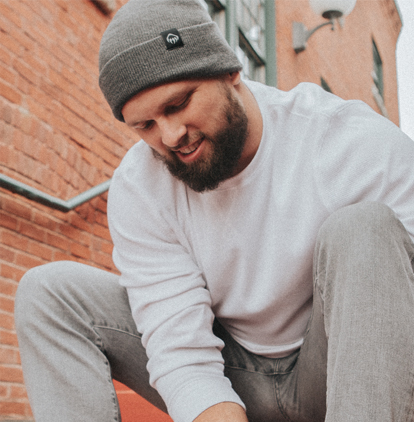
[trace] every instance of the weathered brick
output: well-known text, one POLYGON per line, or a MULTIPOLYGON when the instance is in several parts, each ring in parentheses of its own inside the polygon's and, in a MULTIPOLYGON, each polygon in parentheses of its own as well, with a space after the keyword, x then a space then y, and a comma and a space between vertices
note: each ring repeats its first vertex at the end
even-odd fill
POLYGON ((46 261, 51 261, 53 256, 53 250, 50 246, 43 245, 38 242, 30 242, 29 244, 28 253, 32 255, 40 258, 46 261))
MULTIPOLYGON (((11 297, 1 296, 0 297, 0 309, 10 313, 13 313, 14 311, 14 301, 11 297)), ((1 294, 4 294, 4 292, 1 292, 1 294)))
POLYGON ((0 415, 25 415, 26 413, 26 404, 19 401, 18 402, 10 401, 4 402, 0 401, 0 415))
MULTIPOLYGON (((3 345, 18 347, 18 342, 16 333, 13 331, 3 330, 5 329, 0 328, 0 344, 3 345)), ((1 411, 0 414, 1 416, 1 411)))
POLYGON ((8 330, 14 330, 14 320, 12 314, 4 312, 3 313, 0 309, 0 327, 5 329, 8 330))
POLYGON ((89 260, 91 256, 91 252, 89 248, 79 244, 75 243, 74 242, 71 246, 71 253, 76 257, 84 258, 85 259, 89 260))
MULTIPOLYGON (((3 247, 5 246, 0 245, 0 259, 6 261, 10 263, 13 263, 15 259, 15 252, 9 248, 3 247)), ((0 308, 1 310, 1 306, 0 308)))
POLYGON ((3 244, 13 248, 16 250, 26 250, 28 246, 28 240, 26 237, 22 236, 18 233, 6 230, 3 230, 0 234, 0 239, 3 244))
POLYGON ((7 4, 9 2, 0 2, 0 15, 6 20, 11 22, 18 27, 21 27, 22 25, 21 19, 19 15, 14 9, 11 5, 7 4))
POLYGON ((36 257, 22 253, 17 255, 16 260, 16 264, 21 267, 28 269, 41 265, 45 263, 45 260, 36 258, 36 257))
POLYGON ((10 394, 14 399, 19 400, 23 399, 27 399, 27 394, 26 389, 22 386, 16 385, 14 384, 10 386, 10 394))
POLYGON ((4 195, 0 197, 0 209, 1 209, 13 215, 21 217, 25 219, 30 219, 31 215, 31 208, 28 204, 24 203, 17 197, 9 195, 4 195))
MULTIPOLYGON (((18 220, 12 215, 3 211, 0 211, 0 226, 5 227, 12 230, 16 230, 17 228, 18 220)), ((1 207, 1 198, 0 196, 0 209, 1 207)))
MULTIPOLYGON (((6 263, 1 263, 0 266, 0 275, 5 278, 11 279, 9 280, 19 281, 23 275, 25 271, 17 267, 17 266, 5 264, 6 263)), ((1 291, 3 291, 3 289, 1 279, 0 282, 0 287, 2 287, 1 291)), ((16 265, 17 263, 17 258, 16 260, 16 265)))
POLYGON ((21 104, 22 98, 21 94, 12 86, 6 84, 1 81, 0 82, 0 91, 2 96, 7 99, 13 103, 17 104, 21 104))
POLYGON ((67 237, 54 233, 47 233, 46 236, 46 243, 54 247, 64 251, 69 251, 70 249, 70 245, 71 243, 67 237))
POLYGON ((17 289, 17 285, 16 281, 12 281, 11 277, 7 276, 9 275, 7 268, 3 272, 3 267, 8 266, 7 264, 1 263, 0 264, 0 290, 1 294, 10 297, 14 297, 15 294, 17 289))
MULTIPOLYGON (((8 385, 1 385, 0 383, 0 399, 2 402, 3 400, 10 397, 10 386, 8 385)), ((1 355, 1 351, 0 349, 0 353, 1 355)))
POLYGON ((43 229, 36 226, 32 223, 30 222, 22 221, 20 225, 20 232, 21 234, 36 240, 43 242, 45 238, 45 233, 43 229))

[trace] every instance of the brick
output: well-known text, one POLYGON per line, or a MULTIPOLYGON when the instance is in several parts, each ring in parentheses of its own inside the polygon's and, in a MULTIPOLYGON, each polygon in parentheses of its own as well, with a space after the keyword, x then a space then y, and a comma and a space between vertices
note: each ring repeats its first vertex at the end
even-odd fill
POLYGON ((108 254, 108 255, 112 256, 113 248, 113 243, 109 242, 103 242, 102 245, 101 251, 104 253, 108 254))
POLYGON ((97 264, 106 269, 113 270, 115 267, 112 260, 112 256, 107 254, 96 252, 94 252, 92 256, 93 262, 97 263, 97 264))
POLYGON ((0 309, 0 327, 5 329, 8 330, 14 330, 14 320, 12 314, 10 314, 3 312, 0 309))
POLYGON ((21 104, 22 98, 21 94, 13 87, 9 85, 7 85, 1 81, 0 82, 0 91, 2 96, 7 99, 13 103, 17 104, 21 104))
MULTIPOLYGON (((6 312, 13 313, 14 311, 14 300, 9 297, 1 296, 0 297, 0 309, 6 312)), ((1 294, 4 294, 2 291, 1 294)))
POLYGON ((43 229, 38 227, 34 225, 30 222, 22 221, 20 225, 20 230, 19 230, 21 234, 36 240, 43 242, 45 238, 45 233, 43 229))
POLYGON ((40 226, 41 226, 48 229, 48 230, 55 231, 57 227, 58 223, 53 215, 51 215, 47 212, 35 210, 33 210, 33 222, 40 226))
POLYGON ((19 402, 10 401, 8 402, 1 402, 0 400, 0 415, 25 415, 26 410, 26 406, 25 403, 19 402))
POLYGON ((21 27, 22 23, 19 15, 5 2, 0 2, 0 16, 1 16, 9 21, 14 23, 17 27, 21 27))
POLYGON ((16 84, 15 84, 17 89, 21 92, 23 96, 28 95, 30 91, 30 86, 32 86, 32 84, 20 75, 18 74, 15 76, 17 77, 16 84))
MULTIPOLYGON (((15 332, 11 332, 0 328, 0 344, 2 345, 6 345, 18 347, 18 343, 17 336, 15 332)), ((0 414, 1 416, 1 411, 0 414)))
POLYGON ((18 348, 7 346, 1 346, 0 349, 0 364, 6 364, 11 365, 20 363, 20 358, 18 350, 18 348))
POLYGON ((46 236, 46 243, 56 248, 60 249, 64 251, 69 251, 70 249, 70 242, 66 237, 53 233, 47 233, 46 236))
POLYGON ((33 13, 33 9, 28 8, 26 4, 25 4, 21 1, 16 1, 13 5, 13 10, 18 14, 22 21, 22 24, 24 21, 25 25, 23 26, 27 28, 30 24, 35 25, 36 25, 39 20, 37 16, 33 13))
POLYGON ((1 294, 5 296, 14 297, 15 294, 17 289, 17 283, 12 281, 11 282, 11 278, 2 273, 2 267, 6 265, 7 266, 6 264, 2 263, 0 265, 0 275, 5 278, 10 280, 5 280, 0 277, 0 290, 1 294))
POLYGON ((11 385, 10 388, 10 396, 17 400, 22 399, 28 399, 26 390, 24 386, 15 385, 11 385))
POLYGON ((14 331, 2 330, 4 329, 0 328, 0 344, 9 346, 18 347, 17 335, 14 331))
MULTIPOLYGON (((1 385, 0 383, 0 400, 2 401, 6 398, 10 397, 10 389, 9 385, 1 385)), ((1 354, 1 350, 0 352, 1 354)))
POLYGON ((14 215, 21 217, 25 219, 30 219, 31 215, 31 207, 25 204, 15 197, 9 196, 2 196, 0 199, 0 209, 1 209, 14 215))
POLYGON ((0 46, 0 62, 8 66, 12 65, 11 64, 12 57, 10 53, 0 46))
POLYGON ((0 71, 1 79, 7 83, 13 86, 15 83, 16 79, 16 75, 15 73, 10 71, 9 68, 3 65, 0 65, 0 71))
POLYGON ((55 251, 54 254, 53 260, 54 262, 59 261, 66 261, 68 260, 73 261, 77 261, 77 259, 69 253, 64 253, 60 251, 55 251))
POLYGON ((95 205, 97 209, 106 214, 107 210, 107 192, 96 198, 96 200, 94 204, 95 205))
MULTIPOLYGON (((21 45, 14 39, 10 36, 3 36, 2 39, 1 43, 4 48, 15 55, 19 55, 20 53, 23 49, 21 45)), ((0 22, 2 28, 4 24, 0 22)), ((1 13, 0 11, 0 15, 1 17, 1 13)))
POLYGON ((23 254, 18 254, 16 260, 16 264, 21 267, 28 269, 44 264, 46 262, 42 259, 39 259, 29 255, 25 254, 21 253, 23 254))
POLYGON ((53 256, 53 249, 47 246, 41 244, 37 242, 30 242, 29 246, 28 253, 42 259, 46 261, 51 261, 53 256))
POLYGON ((34 55, 29 51, 25 51, 25 52, 22 56, 22 60, 24 60, 24 63, 30 67, 34 72, 36 72, 41 75, 45 75, 48 69, 46 63, 44 62, 34 55))
MULTIPOLYGON (((13 147, 13 137, 15 130, 12 126, 1 121, 0 122, 0 131, 2 139, 2 146, 7 147, 7 151, 11 148, 13 147)), ((4 156, 1 156, 2 162, 7 165, 8 161, 4 156)))
POLYGON ((1 106, 1 116, 4 122, 10 124, 12 120, 12 106, 4 101, 2 101, 1 106))
POLYGON ((4 247, 1 244, 0 246, 0 260, 3 260, 8 262, 13 263, 15 259, 15 252, 8 248, 4 247))
POLYGON ((71 213, 70 219, 70 223, 74 226, 80 229, 85 231, 89 231, 90 229, 90 225, 86 222, 84 218, 80 217, 81 216, 76 213, 71 213))
POLYGON ((23 77, 30 82, 36 84, 39 78, 37 74, 33 72, 32 68, 27 65, 26 63, 21 60, 15 60, 13 64, 14 69, 23 77))
MULTIPOLYGON (((16 218, 8 213, 3 212, 5 211, 0 211, 0 226, 5 227, 12 230, 16 230, 18 221, 16 218)), ((0 196, 0 209, 1 207, 1 198, 0 196)))
POLYGON ((3 230, 0 234, 0 239, 3 244, 18 250, 26 250, 28 246, 28 239, 24 237, 17 233, 11 231, 5 230, 3 230))
POLYGON ((97 236, 107 240, 111 240, 110 233, 109 235, 109 230, 106 228, 97 224, 93 226, 93 234, 97 236))
MULTIPOLYGON (((19 281, 24 274, 25 271, 19 268, 17 268, 17 266, 5 264, 6 263, 1 263, 0 268, 0 275, 3 277, 11 279, 9 280, 19 281)), ((1 286, 2 282, 0 280, 0 288, 1 286)), ((16 260, 16 264, 18 262, 17 258, 16 260)), ((0 291, 4 292, 3 291, 2 288, 0 291)))
MULTIPOLYGON (((5 145, 0 145, 0 156, 2 160, 3 161, 7 163, 8 162, 9 156, 8 151, 9 153, 9 148, 5 145)), ((2 137, 2 132, 0 129, 0 137, 2 137)))
POLYGON ((73 243, 70 250, 73 255, 77 257, 83 258, 89 260, 91 256, 91 252, 88 248, 84 246, 79 244, 73 243))

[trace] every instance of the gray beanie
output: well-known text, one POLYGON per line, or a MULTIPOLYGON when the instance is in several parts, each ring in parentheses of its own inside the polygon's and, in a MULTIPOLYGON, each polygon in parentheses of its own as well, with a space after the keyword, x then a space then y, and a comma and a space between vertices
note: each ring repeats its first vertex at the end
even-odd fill
POLYGON ((242 67, 235 54, 221 34, 218 27, 211 19, 208 13, 198 0, 131 0, 116 13, 103 35, 100 47, 99 62, 99 85, 116 118, 120 121, 124 121, 121 111, 126 102, 136 94, 148 88, 172 81, 194 78, 212 77, 240 70, 242 67))

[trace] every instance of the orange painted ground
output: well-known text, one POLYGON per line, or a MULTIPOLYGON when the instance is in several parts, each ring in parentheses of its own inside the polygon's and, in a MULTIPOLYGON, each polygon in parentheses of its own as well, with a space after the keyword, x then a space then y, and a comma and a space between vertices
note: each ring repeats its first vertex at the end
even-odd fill
POLYGON ((132 391, 122 384, 116 381, 113 381, 116 389, 121 410, 122 422, 137 422, 138 420, 141 422, 172 422, 172 419, 167 415, 149 403, 144 399, 132 391))

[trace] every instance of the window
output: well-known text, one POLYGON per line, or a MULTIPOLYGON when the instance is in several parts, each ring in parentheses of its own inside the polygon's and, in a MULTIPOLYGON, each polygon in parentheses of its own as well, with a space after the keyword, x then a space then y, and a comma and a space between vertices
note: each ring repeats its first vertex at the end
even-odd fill
POLYGON ((208 11, 213 21, 216 22, 224 36, 226 35, 226 27, 225 4, 225 0, 220 1, 218 0, 203 0, 204 5, 205 4, 208 11))
POLYGON ((209 12, 212 18, 218 25, 222 31, 230 45, 234 50, 243 67, 243 77, 276 86, 276 56, 274 17, 274 0, 202 0, 206 8, 209 12), (269 30, 266 30, 266 26, 270 26, 269 30))
POLYGON ((236 2, 236 18, 238 29, 238 44, 236 48, 236 53, 243 66, 243 76, 250 79, 265 83, 265 63, 264 59, 266 47, 265 44, 265 0, 240 0, 236 2))

